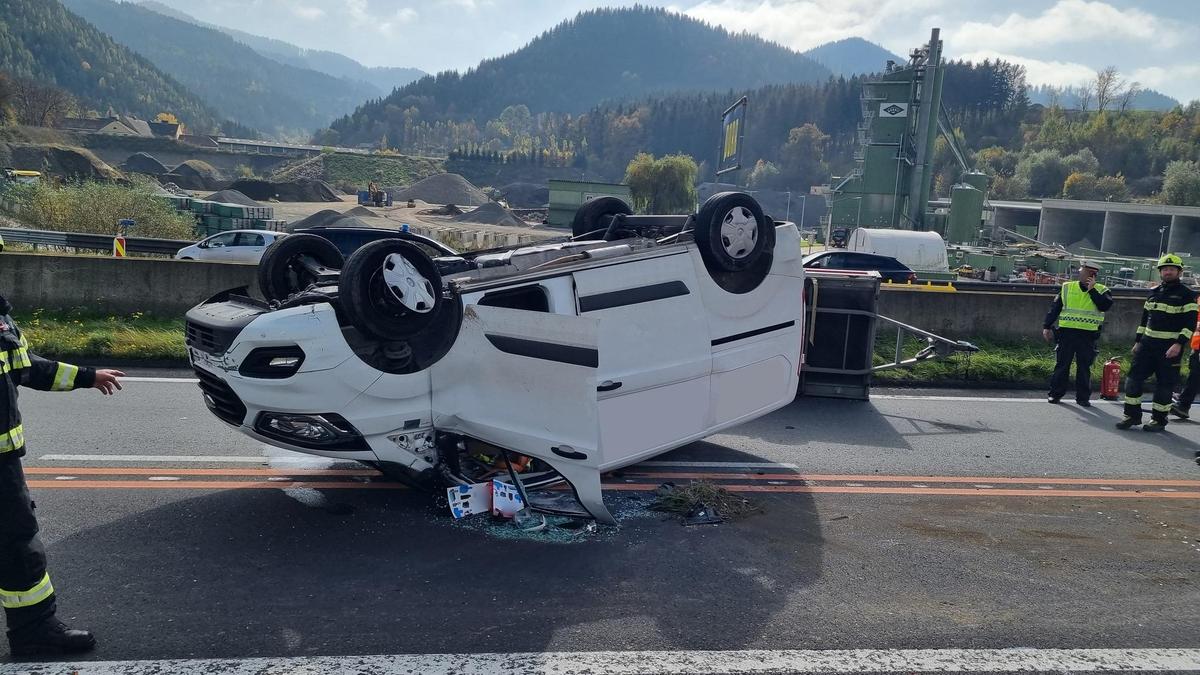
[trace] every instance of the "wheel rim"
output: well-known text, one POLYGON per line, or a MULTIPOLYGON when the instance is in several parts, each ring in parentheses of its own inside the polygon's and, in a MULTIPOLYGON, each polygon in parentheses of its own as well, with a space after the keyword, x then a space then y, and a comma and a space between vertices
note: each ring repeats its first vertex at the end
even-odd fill
POLYGON ((432 311, 436 302, 432 283, 422 275, 410 261, 398 252, 387 256, 382 265, 382 275, 384 283, 393 298, 407 309, 417 313, 428 313, 432 311))
POLYGON ((739 206, 734 208, 728 212, 722 221, 720 230, 722 246, 727 254, 734 259, 743 259, 750 255, 754 249, 758 239, 758 221, 747 208, 739 206))

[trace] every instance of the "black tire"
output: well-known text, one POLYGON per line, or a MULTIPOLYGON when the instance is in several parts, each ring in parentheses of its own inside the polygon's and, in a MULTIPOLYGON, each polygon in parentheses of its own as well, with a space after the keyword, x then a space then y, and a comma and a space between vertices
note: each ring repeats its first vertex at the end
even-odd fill
POLYGON ((766 217, 757 201, 748 194, 737 192, 726 192, 714 195, 705 201, 697 215, 694 238, 710 271, 718 272, 737 272, 754 267, 764 251, 771 250, 766 246, 774 231, 774 224, 766 217), (739 219, 753 222, 753 229, 746 228, 742 239, 736 239, 723 234, 723 226, 733 227, 739 219))
POLYGON ((342 270, 339 281, 339 297, 341 306, 350 322, 364 334, 386 341, 406 339, 415 336, 434 324, 446 302, 442 296, 443 288, 440 274, 431 258, 416 245, 397 239, 384 239, 367 244, 356 251, 342 270), (412 311, 402 305, 385 283, 383 277, 383 268, 388 257, 393 254, 402 255, 430 284, 435 305, 426 312, 412 311))
POLYGON ((317 280, 296 264, 307 256, 326 268, 340 269, 345 262, 342 254, 333 243, 317 235, 303 234, 292 234, 278 239, 266 249, 259 264, 257 273, 260 290, 268 301, 281 301, 310 285, 317 280))
MULTIPOLYGON (((572 225, 572 232, 575 237, 607 229, 610 217, 618 215, 632 215, 632 210, 624 201, 616 197, 606 196, 594 199, 584 204, 576 211, 572 225)), ((603 236, 602 231, 595 236, 603 236)))

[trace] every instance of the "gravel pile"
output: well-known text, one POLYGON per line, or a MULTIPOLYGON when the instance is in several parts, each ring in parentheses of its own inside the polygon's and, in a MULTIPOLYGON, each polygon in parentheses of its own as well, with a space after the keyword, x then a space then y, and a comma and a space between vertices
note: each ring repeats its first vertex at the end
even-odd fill
POLYGON ((234 204, 244 206, 261 206, 261 204, 238 190, 226 189, 211 194, 204 198, 209 201, 226 204, 234 204))
POLYGON ((323 180, 299 179, 287 182, 274 183, 274 188, 279 201, 294 202, 336 202, 341 201, 341 197, 335 189, 323 180))
POLYGON ((405 188, 384 188, 393 195, 394 202, 405 202, 409 200, 419 200, 435 205, 455 204, 461 206, 478 206, 488 203, 488 198, 483 192, 460 175, 451 173, 431 176, 405 188))
POLYGON ((452 219, 456 222, 471 223, 506 226, 521 226, 525 224, 506 208, 495 202, 490 202, 471 211, 457 216, 452 219))
POLYGON ((517 182, 505 186, 499 189, 500 196, 513 208, 538 208, 546 206, 549 201, 549 190, 547 186, 530 183, 517 182))
POLYGON ((330 209, 325 209, 300 220, 289 224, 287 228, 289 232, 317 227, 347 227, 370 228, 399 229, 399 225, 376 215, 364 209, 357 208, 342 214, 330 209), (367 211, 365 215, 361 211, 367 211))
POLYGON ((188 160, 174 168, 171 172, 162 175, 162 178, 190 190, 220 190, 226 182, 220 172, 208 163, 198 160, 188 160))
POLYGON ((128 172, 157 176, 169 172, 169 169, 150 154, 143 152, 139 152, 130 156, 120 167, 123 171, 128 172))

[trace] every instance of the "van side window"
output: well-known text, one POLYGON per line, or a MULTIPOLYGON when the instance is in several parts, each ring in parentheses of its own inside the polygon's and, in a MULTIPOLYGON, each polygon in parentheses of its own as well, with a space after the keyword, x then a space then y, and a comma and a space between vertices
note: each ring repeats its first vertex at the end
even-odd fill
POLYGON ((476 304, 482 306, 501 307, 522 310, 540 312, 549 312, 549 297, 546 291, 542 286, 536 284, 510 289, 500 290, 485 294, 476 304))

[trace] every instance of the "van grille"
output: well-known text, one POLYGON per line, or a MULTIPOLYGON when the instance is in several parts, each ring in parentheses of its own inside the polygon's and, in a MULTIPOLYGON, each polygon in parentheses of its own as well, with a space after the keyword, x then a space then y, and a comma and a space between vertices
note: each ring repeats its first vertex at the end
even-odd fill
POLYGON ((199 386, 203 393, 205 402, 214 415, 228 423, 239 426, 243 424, 247 413, 246 407, 228 384, 219 378, 197 367, 195 371, 199 379, 199 386))

